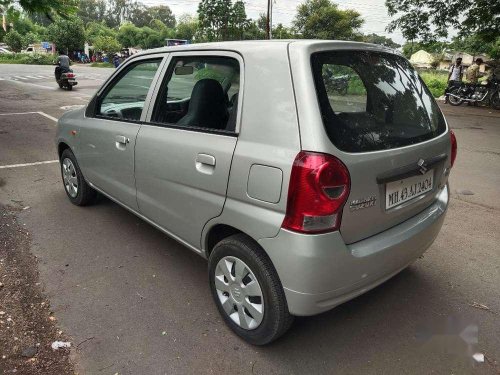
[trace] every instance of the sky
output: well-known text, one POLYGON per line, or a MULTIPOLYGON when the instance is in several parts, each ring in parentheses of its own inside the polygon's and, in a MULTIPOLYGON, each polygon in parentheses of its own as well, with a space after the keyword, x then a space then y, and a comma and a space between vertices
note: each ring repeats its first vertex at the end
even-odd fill
MULTIPOLYGON (((385 0, 358 0, 354 1, 344 0, 333 0, 342 9, 353 9, 358 11, 362 16, 365 21, 361 31, 364 33, 374 33, 390 37, 397 43, 402 44, 404 39, 399 31, 388 33, 384 30, 390 21, 385 5, 385 0)), ((273 11, 273 24, 282 23, 287 26, 291 25, 297 6, 305 0, 274 0, 273 11)), ((169 6, 175 15, 179 16, 184 13, 195 15, 197 11, 199 0, 142 0, 141 2, 149 6, 154 5, 165 5, 169 6)), ((246 0, 245 4, 248 18, 256 19, 260 13, 267 11, 267 0, 246 0)))

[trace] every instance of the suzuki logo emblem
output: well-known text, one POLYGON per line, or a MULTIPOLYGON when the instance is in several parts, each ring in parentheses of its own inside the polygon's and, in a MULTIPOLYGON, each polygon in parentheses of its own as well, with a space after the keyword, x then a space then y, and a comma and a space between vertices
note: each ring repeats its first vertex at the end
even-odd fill
POLYGON ((424 159, 419 159, 417 163, 417 164, 420 168, 420 170, 419 170, 421 174, 425 174, 427 171, 428 170, 426 166, 425 161, 424 159))

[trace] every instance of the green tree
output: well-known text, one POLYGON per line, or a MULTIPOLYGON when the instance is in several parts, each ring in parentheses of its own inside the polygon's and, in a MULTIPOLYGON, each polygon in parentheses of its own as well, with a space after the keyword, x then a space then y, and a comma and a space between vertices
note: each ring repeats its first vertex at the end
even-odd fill
MULTIPOLYGON (((106 22, 109 27, 119 27, 122 23, 122 21, 129 21, 133 20, 133 16, 143 15, 139 12, 141 12, 144 5, 133 0, 107 0, 106 14, 105 18, 106 22)), ((149 22, 147 20, 146 24, 149 22)), ((136 20, 133 21, 136 23, 136 20)))
POLYGON ((199 27, 200 25, 199 32, 200 38, 209 41, 228 40, 230 35, 230 21, 232 13, 232 8, 233 8, 231 0, 201 0, 198 7, 199 27))
POLYGON ((362 39, 363 39, 363 42, 382 45, 391 48, 395 49, 400 47, 402 46, 396 43, 390 38, 372 33, 373 34, 364 35, 362 39))
POLYGON ((20 33, 19 33, 15 30, 10 30, 9 32, 5 34, 4 38, 4 42, 8 45, 13 52, 19 52, 27 46, 23 38, 20 33))
POLYGON ((179 39, 192 40, 198 31, 198 19, 188 14, 180 15, 175 31, 175 37, 179 39))
POLYGON ((162 5, 157 6, 148 7, 148 11, 152 19, 161 21, 167 28, 171 29, 175 28, 176 24, 176 20, 174 14, 168 6, 162 5))
POLYGON ((161 33, 148 27, 143 27, 139 29, 140 31, 138 44, 141 48, 146 49, 155 48, 159 47, 164 46, 164 39, 161 34, 161 33))
POLYGON ((95 22, 100 23, 106 19, 107 5, 106 0, 79 0, 79 3, 77 15, 86 25, 90 22, 95 22))
POLYGON ((230 34, 229 38, 233 40, 243 40, 244 36, 245 29, 248 28, 249 22, 246 13, 245 5, 243 1, 239 0, 233 4, 231 11, 230 18, 230 34))
POLYGON ((83 49, 85 41, 85 32, 83 22, 79 19, 75 17, 71 17, 67 19, 59 18, 48 27, 47 31, 50 41, 54 43, 57 49, 67 52, 75 50, 83 49))
POLYGON ((120 26, 117 35, 117 39, 123 47, 127 48, 132 47, 137 47, 139 44, 141 36, 141 30, 133 24, 128 22, 120 26))
POLYGON ((113 54, 118 52, 121 50, 121 46, 117 39, 113 37, 109 36, 97 36, 94 41, 93 46, 95 51, 101 52, 110 55, 108 54, 113 54))
POLYGON ((265 39, 266 37, 266 32, 260 29, 256 20, 250 20, 248 25, 244 31, 244 34, 243 39, 246 40, 256 40, 265 39))
POLYGON ((117 34, 115 30, 110 28, 106 25, 104 21, 99 22, 89 22, 86 27, 86 41, 93 45, 96 38, 101 37, 105 37, 116 38, 117 34))
POLYGON ((76 13, 77 9, 78 0, 0 0, 0 6, 2 13, 9 12, 10 9, 17 10, 18 6, 23 10, 28 13, 42 14, 51 20, 56 16, 66 18, 76 13))
POLYGON ((398 16, 387 27, 388 32, 399 28, 406 40, 429 40, 447 37, 450 28, 458 29, 461 36, 474 33, 485 42, 494 42, 500 33, 500 2, 488 0, 458 1, 414 0, 386 0, 386 6, 390 16, 398 16))
POLYGON ((295 35, 292 29, 286 27, 280 23, 275 27, 273 27, 272 35, 273 39, 289 39, 294 38, 295 35))
POLYGON ((307 0, 297 7, 297 14, 293 22, 294 26, 301 37, 309 39, 326 39, 349 40, 361 40, 361 35, 359 29, 363 23, 363 20, 358 12, 351 10, 340 10, 337 5, 330 0, 307 0))
POLYGON ((40 35, 37 34, 32 32, 29 32, 24 35, 23 36, 23 44, 27 46, 31 44, 38 43, 42 41, 40 35))
POLYGON ((481 37, 476 34, 471 34, 464 37, 457 37, 453 38, 449 46, 450 49, 458 51, 464 51, 473 55, 480 54, 486 54, 494 59, 499 58, 500 36, 495 39, 494 41, 487 43, 484 42, 481 37))

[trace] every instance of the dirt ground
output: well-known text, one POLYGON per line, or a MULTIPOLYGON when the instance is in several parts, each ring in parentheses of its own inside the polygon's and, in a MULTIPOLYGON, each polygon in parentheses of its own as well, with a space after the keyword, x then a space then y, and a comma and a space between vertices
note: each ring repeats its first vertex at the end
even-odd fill
POLYGON ((69 358, 70 350, 65 348, 56 350, 52 349, 51 344, 55 341, 69 341, 63 332, 57 328, 56 317, 52 315, 49 302, 45 296, 39 281, 36 257, 30 253, 30 235, 26 229, 16 221, 15 213, 23 208, 8 207, 0 206, 0 375, 7 374, 24 374, 28 375, 45 374, 56 374, 61 375, 74 374, 74 367, 69 358))

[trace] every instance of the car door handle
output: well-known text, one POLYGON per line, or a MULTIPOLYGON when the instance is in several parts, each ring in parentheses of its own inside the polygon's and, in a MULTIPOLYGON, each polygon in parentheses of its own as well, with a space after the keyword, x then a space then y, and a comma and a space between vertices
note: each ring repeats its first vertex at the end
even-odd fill
POLYGON ((196 163, 199 163, 204 164, 210 166, 215 166, 216 164, 216 160, 214 156, 206 154, 201 153, 197 155, 196 159, 196 163))
POLYGON ((126 137, 121 135, 117 135, 115 138, 115 140, 117 143, 125 145, 129 143, 130 141, 130 139, 126 137))
POLYGON ((202 153, 198 154, 195 160, 195 164, 197 171, 203 174, 211 175, 213 174, 215 170, 216 160, 214 156, 206 154, 202 153))

